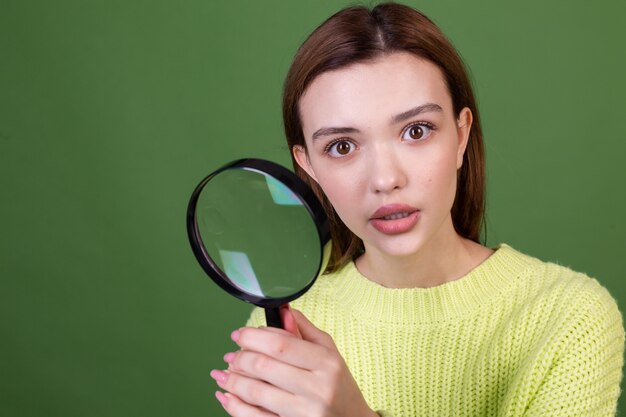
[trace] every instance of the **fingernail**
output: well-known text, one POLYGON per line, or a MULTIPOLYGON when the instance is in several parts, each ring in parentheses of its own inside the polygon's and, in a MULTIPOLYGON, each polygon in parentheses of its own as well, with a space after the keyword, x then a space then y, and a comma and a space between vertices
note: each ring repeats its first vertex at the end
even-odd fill
POLYGON ((221 385, 225 384, 228 379, 228 373, 218 370, 212 370, 210 373, 211 377, 221 386, 221 385))
POLYGON ((238 341, 240 336, 240 331, 238 330, 236 330, 231 333, 231 339, 235 342, 237 342, 238 341))
POLYGON ((215 395, 217 399, 224 408, 226 408, 228 403, 228 396, 227 396, 223 393, 219 391, 216 391, 215 395))
POLYGON ((236 354, 234 352, 230 352, 226 354, 225 354, 223 358, 225 362, 230 364, 231 363, 233 362, 236 354))

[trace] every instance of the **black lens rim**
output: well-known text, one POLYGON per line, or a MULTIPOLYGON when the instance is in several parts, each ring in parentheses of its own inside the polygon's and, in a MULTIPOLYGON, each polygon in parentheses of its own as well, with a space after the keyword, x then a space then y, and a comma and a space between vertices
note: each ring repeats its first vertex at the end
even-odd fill
POLYGON ((281 165, 267 160, 255 158, 244 158, 227 163, 207 176, 196 186, 189 200, 187 211, 187 233, 195 257, 209 277, 218 285, 230 294, 242 300, 260 307, 273 308, 283 305, 301 296, 312 286, 325 263, 324 250, 326 245, 330 240, 330 229, 327 217, 321 204, 311 188, 291 171, 281 165), (321 254, 317 272, 310 282, 303 288, 295 293, 288 296, 276 298, 267 298, 243 292, 230 281, 227 276, 210 257, 205 249, 200 236, 196 214, 197 203, 202 190, 209 181, 221 172, 232 169, 246 169, 269 175, 288 187, 302 202, 314 221, 318 234, 321 254))

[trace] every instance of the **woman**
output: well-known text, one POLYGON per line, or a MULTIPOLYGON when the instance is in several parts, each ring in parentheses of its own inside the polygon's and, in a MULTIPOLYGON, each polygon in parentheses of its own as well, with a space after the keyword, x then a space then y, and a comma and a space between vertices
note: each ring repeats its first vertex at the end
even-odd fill
POLYGON ((614 416, 621 377, 624 334, 620 312, 608 292, 593 279, 560 266, 539 261, 503 244, 491 250, 478 242, 484 211, 484 156, 478 112, 469 80, 458 54, 436 26, 417 11, 398 4, 382 4, 370 10, 363 7, 348 8, 331 17, 313 32, 298 51, 286 80, 283 105, 285 129, 297 173, 315 189, 332 221, 333 251, 329 267, 307 294, 282 311, 286 330, 253 327, 265 324, 260 311, 254 312, 247 327, 234 331, 232 337, 242 350, 225 354, 228 370, 211 372, 224 393, 218 390, 217 398, 231 416, 535 416, 614 416))

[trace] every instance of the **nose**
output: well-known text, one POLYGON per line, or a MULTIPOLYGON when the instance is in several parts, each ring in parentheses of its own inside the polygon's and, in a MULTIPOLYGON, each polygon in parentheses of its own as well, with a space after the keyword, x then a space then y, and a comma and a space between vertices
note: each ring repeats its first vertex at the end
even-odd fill
POLYGON ((404 169, 401 163, 400 158, 395 152, 387 147, 379 147, 374 153, 371 158, 369 167, 371 191, 375 193, 389 193, 401 189, 406 186, 408 178, 404 169))

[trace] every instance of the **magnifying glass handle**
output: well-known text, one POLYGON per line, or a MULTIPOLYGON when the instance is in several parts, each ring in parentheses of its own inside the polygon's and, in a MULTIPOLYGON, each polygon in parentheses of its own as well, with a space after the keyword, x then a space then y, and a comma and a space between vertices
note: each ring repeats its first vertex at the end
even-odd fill
POLYGON ((279 328, 283 328, 282 320, 280 314, 280 307, 265 307, 265 314, 267 326, 272 327, 279 328))

